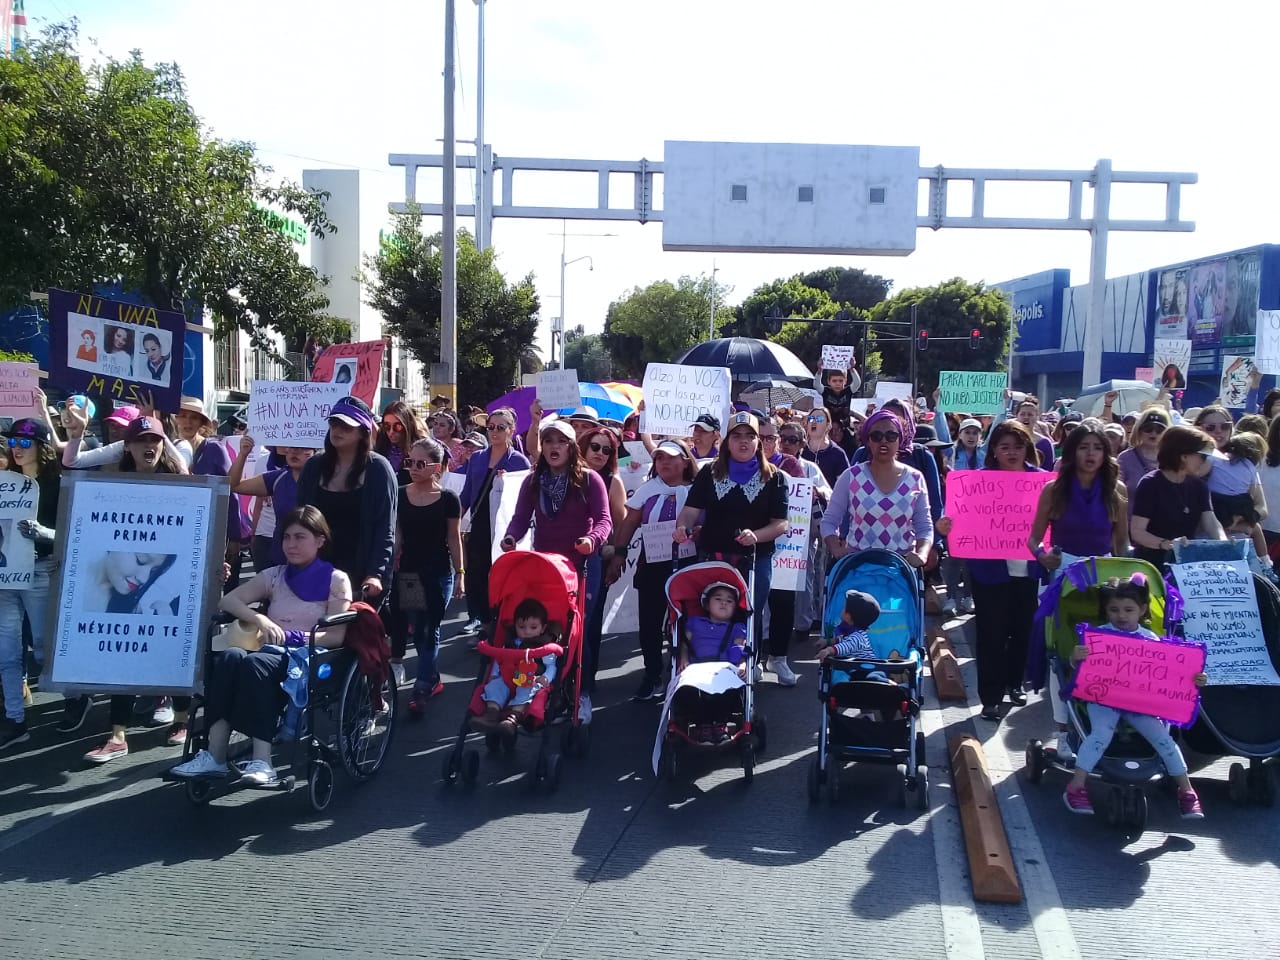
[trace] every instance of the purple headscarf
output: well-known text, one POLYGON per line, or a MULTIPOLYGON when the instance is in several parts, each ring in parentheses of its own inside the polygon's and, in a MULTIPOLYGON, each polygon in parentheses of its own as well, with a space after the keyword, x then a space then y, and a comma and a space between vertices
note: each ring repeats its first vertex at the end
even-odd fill
POLYGON ((892 414, 900 423, 902 435, 899 456, 906 456, 912 453, 915 430, 915 422, 910 403, 899 401, 890 401, 894 403, 890 409, 892 414))
POLYGON ((873 413, 862 422, 859 433, 859 439, 862 446, 866 447, 869 442, 869 434, 874 428, 876 424, 885 423, 893 428, 900 436, 900 451, 902 444, 907 442, 907 434, 898 416, 882 407, 873 413))

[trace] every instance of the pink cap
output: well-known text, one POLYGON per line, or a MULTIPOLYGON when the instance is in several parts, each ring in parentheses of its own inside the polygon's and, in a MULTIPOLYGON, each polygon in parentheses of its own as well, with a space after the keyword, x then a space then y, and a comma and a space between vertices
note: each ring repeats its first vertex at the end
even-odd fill
POLYGON ((104 418, 107 422, 111 422, 123 427, 127 427, 132 421, 140 416, 140 410, 135 406, 122 406, 114 408, 111 414, 104 418))

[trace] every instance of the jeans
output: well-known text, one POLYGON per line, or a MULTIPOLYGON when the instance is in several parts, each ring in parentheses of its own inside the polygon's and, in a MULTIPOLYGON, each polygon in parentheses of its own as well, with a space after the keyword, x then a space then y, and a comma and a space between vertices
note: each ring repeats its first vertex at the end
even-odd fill
POLYGON ((607 588, 604 584, 604 564, 598 552, 586 557, 586 571, 582 689, 587 695, 594 692, 601 646, 607 588))
POLYGON ((1002 702, 1008 690, 1021 688, 1025 674, 1032 623, 1037 605, 1037 581, 1030 577, 1011 577, 1007 582, 991 584, 975 582, 972 586, 976 618, 976 655, 979 695, 983 707, 996 707, 1002 702))
POLYGON ((1185 775, 1188 769, 1180 750, 1173 740, 1165 723, 1152 716, 1124 712, 1095 703, 1089 703, 1087 708, 1090 726, 1089 736, 1082 743, 1077 755, 1077 768, 1091 772, 1102 757, 1113 736, 1119 723, 1122 718, 1155 749, 1162 759, 1169 774, 1173 776, 1185 775))
POLYGON ((412 624, 414 643, 418 656, 417 676, 414 689, 430 690, 438 679, 437 657, 441 634, 440 625, 446 614, 446 610, 454 589, 454 574, 450 572, 436 577, 427 575, 423 577, 428 609, 406 614, 412 624))
POLYGON ((25 615, 31 629, 35 658, 42 664, 46 637, 46 604, 54 562, 48 557, 35 562, 30 590, 0 590, 0 683, 4 692, 4 710, 6 718, 21 723, 25 716, 22 693, 25 670, 23 643, 23 619, 25 615))
POLYGON ((957 602, 963 597, 972 595, 971 577, 964 559, 948 556, 941 561, 941 570, 947 593, 947 599, 957 602), (964 587, 960 586, 963 577, 964 587))

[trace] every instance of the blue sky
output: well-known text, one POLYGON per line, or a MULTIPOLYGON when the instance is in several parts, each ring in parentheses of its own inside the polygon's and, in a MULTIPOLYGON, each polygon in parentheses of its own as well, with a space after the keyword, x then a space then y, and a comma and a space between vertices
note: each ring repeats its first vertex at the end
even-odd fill
MULTIPOLYGON (((1272 47, 1280 18, 1275 5, 1239 1, 1146 3, 904 2, 709 0, 489 0, 486 138, 501 155, 659 160, 666 139, 919 145, 922 165, 1086 169, 1105 156, 1119 169, 1196 171, 1201 183, 1184 191, 1183 216, 1198 222, 1193 235, 1113 235, 1108 270, 1111 276, 1278 238, 1280 187, 1267 173, 1279 136, 1270 114, 1272 47)), ((438 152, 442 128, 443 0, 148 2, 144 0, 27 0, 31 19, 80 17, 83 32, 117 57, 139 47, 148 61, 176 60, 186 72, 192 103, 218 136, 256 142, 265 161, 289 177, 310 166, 360 166, 365 220, 383 218, 386 202, 401 199, 403 175, 385 164, 389 152, 438 152)), ((1087 278, 1089 239, 1085 233, 920 230, 917 249, 909 258, 849 258, 722 254, 714 259, 735 303, 764 281, 832 263, 857 266, 892 278, 897 289, 956 276, 993 282, 1053 267, 1070 267, 1076 284, 1087 278)), ((599 330, 609 302, 638 284, 711 270, 711 255, 662 252, 660 225, 570 222, 570 235, 568 257, 591 254, 595 268, 569 267, 566 321, 599 330)), ((508 275, 535 273, 547 318, 559 312, 559 222, 496 221, 493 240, 508 275)), ((475 5, 458 0, 459 138, 475 137, 475 5)), ((1161 216, 1163 202, 1152 193, 1117 188, 1112 201, 1115 216, 1161 216)), ((989 195, 989 212, 1056 215, 1061 208, 1030 192, 1004 201, 989 195)), ((524 199, 552 203, 575 198, 548 182, 524 199)), ((424 176, 419 197, 433 192, 424 176)))

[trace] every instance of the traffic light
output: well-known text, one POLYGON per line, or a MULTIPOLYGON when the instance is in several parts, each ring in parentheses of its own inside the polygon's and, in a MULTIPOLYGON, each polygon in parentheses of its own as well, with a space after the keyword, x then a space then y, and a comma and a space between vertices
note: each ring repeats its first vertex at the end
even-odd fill
POLYGON ((978 350, 982 337, 981 330, 978 328, 972 328, 969 337, 969 346, 971 350, 978 350))
POLYGON ((776 335, 781 331, 783 323, 782 316, 782 311, 777 307, 772 307, 766 315, 767 319, 767 329, 770 334, 776 335))
POLYGON ((922 352, 926 351, 928 347, 929 337, 929 332, 923 329, 918 331, 918 350, 922 352))

